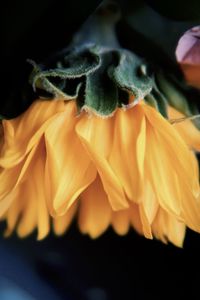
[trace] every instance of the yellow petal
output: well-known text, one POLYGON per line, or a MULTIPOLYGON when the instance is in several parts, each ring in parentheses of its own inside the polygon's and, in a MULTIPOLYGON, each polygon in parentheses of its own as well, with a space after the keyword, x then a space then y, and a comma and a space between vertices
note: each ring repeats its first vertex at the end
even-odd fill
POLYGON ((128 207, 128 203, 125 196, 122 184, 114 169, 111 166, 108 160, 109 153, 110 153, 113 141, 113 133, 114 117, 105 119, 93 115, 89 117, 87 114, 84 114, 81 119, 78 123, 76 127, 76 131, 86 150, 98 171, 99 175, 100 175, 103 186, 113 210, 117 210, 122 209, 128 207))
POLYGON ((28 235, 33 232, 34 228, 35 230, 37 226, 37 202, 35 198, 34 190, 31 186, 30 187, 28 182, 24 182, 22 186, 21 187, 21 193, 20 198, 19 198, 14 201, 19 201, 19 199, 23 202, 23 206, 21 211, 21 215, 17 229, 18 236, 22 238, 27 236, 28 235))
POLYGON ((149 224, 153 224, 152 223, 156 215, 157 211, 159 207, 159 204, 153 189, 148 179, 146 178, 143 183, 144 183, 143 189, 143 193, 141 194, 140 201, 142 208, 143 206, 144 212, 145 214, 149 224))
POLYGON ((68 210, 65 215, 57 217, 58 218, 53 219, 53 226, 55 234, 59 236, 64 234, 70 225, 74 217, 76 212, 77 212, 77 208, 78 206, 77 202, 74 202, 68 210))
MULTIPOLYGON (((1 205, 2 199, 4 199, 8 193, 10 193, 15 186, 18 178, 19 178, 21 169, 22 169, 22 164, 19 165, 13 168, 9 169, 3 169, 0 175, 0 180, 1 184, 0 185, 0 207, 1 205)), ((0 215, 1 213, 1 207, 0 209, 0 215)))
POLYGON ((184 223, 180 222, 173 216, 164 211, 162 208, 160 208, 154 221, 152 225, 152 230, 155 237, 160 240, 166 243, 169 241, 175 245, 182 248, 183 244, 185 235, 186 227, 184 223))
POLYGON ((180 189, 184 184, 190 191, 191 195, 196 198, 199 194, 199 185, 195 158, 175 129, 157 112, 152 108, 143 106, 148 119, 147 134, 149 149, 146 153, 146 167, 148 174, 151 178, 151 182, 158 199, 163 208, 167 209, 178 216, 180 213, 181 204, 180 189))
POLYGON ((109 163, 112 169, 114 170, 123 186, 127 196, 130 201, 138 202, 139 198, 139 194, 141 191, 141 184, 143 175, 144 167, 145 139, 146 135, 145 128, 145 123, 144 114, 138 105, 133 108, 125 111, 121 109, 118 110, 115 115, 114 131, 112 139, 113 139, 113 143, 109 157, 109 163))
POLYGON ((35 145, 26 157, 17 165, 12 168, 7 169, 3 169, 3 170, 0 174, 0 183, 1 181, 0 190, 0 216, 2 216, 8 208, 12 202, 15 197, 15 190, 19 184, 25 180, 25 178, 30 176, 30 165, 34 156, 35 156, 35 152, 37 151, 38 145, 35 145))
POLYGON ((148 119, 152 126, 155 130, 157 136, 160 140, 161 145, 163 145, 166 150, 168 157, 170 157, 171 163, 178 174, 185 184, 191 188, 192 193, 198 197, 199 191, 199 180, 196 176, 196 170, 193 166, 194 166, 194 161, 193 163, 194 158, 191 154, 191 152, 188 147, 184 141, 172 125, 168 122, 154 109, 147 105, 143 105, 143 108, 148 119))
POLYGON ((130 209, 129 207, 130 213, 130 222, 132 226, 140 235, 144 235, 143 226, 141 220, 140 212, 139 207, 137 204, 131 204, 130 209))
POLYGON ((32 232, 36 227, 38 230, 38 239, 40 240, 44 238, 48 234, 49 230, 49 214, 47 208, 45 193, 44 178, 45 149, 44 144, 40 143, 38 146, 29 168, 29 175, 22 185, 21 188, 21 194, 16 201, 19 201, 19 199, 24 202, 22 213, 17 231, 20 237, 26 236, 32 232))
POLYGON ((18 117, 11 120, 3 120, 4 136, 4 140, 2 148, 1 146, 0 163, 1 166, 7 168, 12 167, 16 165, 23 160, 25 156, 30 150, 38 141, 44 132, 46 128, 51 121, 51 117, 57 113, 65 109, 64 101, 34 101, 32 105, 28 109, 28 110, 18 117))
POLYGON ((179 133, 182 137, 184 141, 188 144, 188 146, 198 151, 200 151, 200 132, 195 126, 191 120, 185 119, 185 115, 184 115, 172 107, 168 107, 168 111, 169 117, 172 121, 173 119, 173 126, 179 133), (180 121, 178 121, 182 119, 184 120, 180 121), (177 119, 177 123, 176 121, 177 119))
POLYGON ((153 189, 157 199, 158 199, 159 203, 163 208, 168 210, 172 212, 177 215, 180 215, 181 207, 178 187, 177 183, 175 179, 176 174, 174 170, 174 166, 170 159, 169 153, 166 151, 165 147, 160 143, 156 134, 150 124, 147 127, 147 141, 148 147, 146 155, 146 166, 147 178, 149 178, 153 189))
POLYGON ((96 170, 75 132, 74 128, 78 118, 76 115, 76 107, 74 102, 70 102, 66 106, 65 112, 56 116, 45 132, 45 138, 47 155, 46 164, 45 177, 47 189, 47 197, 50 211, 52 215, 64 215, 68 209, 81 193, 96 177, 96 170))
POLYGON ((45 153, 44 144, 40 143, 34 150, 30 160, 28 170, 25 171, 23 181, 16 185, 14 189, 0 202, 0 206, 7 200, 7 211, 6 215, 8 227, 5 234, 8 235, 13 231, 14 227, 18 224, 17 231, 20 237, 24 237, 31 233, 34 229, 38 228, 38 239, 42 239, 48 234, 49 230, 49 216, 46 203, 44 189, 44 171, 45 153))
POLYGON ((181 188, 181 204, 182 206, 181 217, 184 221, 186 225, 190 228, 195 231, 200 232, 200 197, 197 199, 192 196, 186 185, 182 185, 181 188))
POLYGON ((104 190, 99 176, 97 176, 96 180, 82 193, 80 203, 79 216, 78 220, 79 226, 81 232, 89 234, 93 238, 95 238, 102 234, 107 228, 109 226, 111 219, 111 214, 112 214, 110 205, 108 201, 108 198, 104 190))
POLYGON ((127 209, 121 210, 113 212, 112 217, 112 221, 111 223, 113 228, 117 234, 121 235, 125 235, 129 231, 130 223, 130 213, 129 208, 127 209))
POLYGON ((140 217, 142 225, 143 233, 146 238, 150 239, 154 238, 152 236, 151 225, 148 219, 145 211, 144 208, 143 204, 139 204, 139 209, 140 217))
POLYGON ((9 205, 6 212, 5 217, 7 223, 7 227, 4 233, 4 236, 10 236, 14 230, 17 223, 19 219, 21 211, 23 207, 23 201, 20 201, 18 200, 20 196, 20 188, 18 187, 17 189, 8 196, 7 195, 7 199, 9 203, 9 205))

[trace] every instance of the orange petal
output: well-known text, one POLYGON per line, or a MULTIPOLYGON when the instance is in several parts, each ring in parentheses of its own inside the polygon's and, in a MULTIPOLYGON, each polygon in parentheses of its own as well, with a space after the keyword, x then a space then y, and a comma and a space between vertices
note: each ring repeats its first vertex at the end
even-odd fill
POLYGON ((172 212, 177 215, 180 215, 181 209, 181 205, 180 201, 178 185, 176 181, 176 174, 174 170, 174 166, 170 159, 169 153, 166 151, 165 147, 160 143, 156 134, 153 128, 149 124, 147 127, 147 141, 148 147, 146 157, 146 170, 147 174, 146 175, 149 179, 157 199, 158 199, 159 203, 163 208, 168 210, 172 212))
POLYGON ((49 219, 49 215, 46 202, 45 190, 44 179, 44 170, 45 156, 46 156, 44 144, 40 143, 38 146, 29 168, 29 173, 26 180, 22 185, 21 192, 21 197, 18 198, 17 201, 21 200, 24 201, 24 205, 22 213, 17 231, 20 237, 24 237, 33 231, 37 226, 38 232, 38 240, 43 239, 48 233, 50 229, 49 219))
POLYGON ((46 164, 45 177, 47 189, 47 196, 49 207, 51 214, 56 216, 60 215, 64 215, 71 205, 78 197, 96 177, 96 170, 75 132, 74 128, 78 118, 76 115, 76 107, 74 102, 69 102, 66 106, 65 112, 56 116, 45 132, 45 138, 47 155, 46 164))
POLYGON ((106 230, 110 223, 111 219, 111 208, 106 194, 104 190, 99 176, 97 176, 96 180, 82 193, 80 203, 79 217, 78 219, 79 227, 82 233, 87 233, 93 238, 95 238, 102 234, 106 230))
POLYGON ((133 108, 125 111, 119 108, 115 115, 115 122, 113 138, 113 142, 111 150, 109 157, 109 163, 112 169, 114 170, 123 186, 127 196, 131 201, 138 202, 139 198, 139 194, 141 191, 141 184, 144 171, 144 165, 145 143, 146 138, 144 114, 138 105, 133 108))
POLYGON ((76 131, 86 150, 98 171, 99 175, 100 175, 103 186, 113 210, 117 210, 122 209, 128 207, 128 203, 125 196, 122 184, 119 177, 117 175, 108 160, 109 153, 110 153, 113 141, 113 133, 114 117, 105 119, 98 117, 94 115, 89 116, 86 114, 84 114, 81 119, 78 123, 76 127, 76 131))
POLYGON ((44 163, 45 153, 44 144, 40 143, 36 149, 29 166, 27 173, 22 182, 16 186, 10 194, 8 194, 7 199, 12 198, 12 202, 6 214, 8 227, 5 234, 8 235, 13 231, 15 226, 17 226, 17 232, 20 237, 24 237, 31 233, 34 229, 38 228, 38 239, 42 239, 48 234, 49 230, 49 216, 47 208, 45 196, 44 177, 44 163))
POLYGON ((0 163, 1 166, 7 168, 12 167, 16 165, 21 161, 34 145, 38 143, 38 141, 44 132, 46 128, 51 121, 51 117, 57 113, 64 110, 65 106, 64 101, 35 101, 28 109, 28 110, 18 117, 14 119, 10 120, 3 120, 4 134, 4 140, 2 148, 1 146, 0 163))
POLYGON ((3 169, 1 173, 0 174, 0 179, 1 183, 0 188, 0 216, 3 215, 12 202, 15 197, 15 190, 20 183, 24 181, 26 176, 29 177, 30 175, 30 170, 29 168, 36 151, 37 151, 38 145, 36 145, 24 159, 23 161, 22 161, 17 165, 12 168, 7 169, 3 169))
POLYGON ((127 209, 121 210, 113 212, 112 217, 112 221, 111 223, 113 228, 117 234, 121 235, 125 235, 129 231, 130 223, 130 213, 129 208, 127 209))
POLYGON ((183 184, 187 186, 194 198, 199 195, 199 185, 195 158, 173 126, 166 121, 161 115, 152 108, 143 106, 144 109, 149 121, 147 130, 147 134, 149 149, 146 153, 146 162, 149 176, 151 177, 151 182, 159 200, 161 205, 165 208, 178 215, 180 214, 180 195, 179 190, 183 184))
POLYGON ((141 219, 141 217, 139 207, 137 204, 131 204, 130 209, 129 207, 130 213, 130 222, 133 227, 140 235, 144 235, 143 226, 141 219))
POLYGON ((152 230, 155 237, 165 243, 169 241, 175 245, 182 248, 183 244, 185 235, 186 227, 184 223, 180 222, 173 216, 169 214, 162 209, 160 208, 155 219, 155 220, 152 225, 152 230))
POLYGON ((153 189, 149 181, 150 180, 145 179, 143 183, 144 183, 143 189, 143 193, 141 194, 140 201, 141 204, 140 204, 143 208, 145 214, 149 224, 153 224, 152 223, 156 215, 157 211, 159 207, 159 204, 153 189))
POLYGON ((74 202, 68 210, 65 215, 57 217, 58 218, 53 219, 53 223, 54 233, 59 236, 64 234, 72 222, 73 219, 77 211, 78 206, 77 202, 74 202))

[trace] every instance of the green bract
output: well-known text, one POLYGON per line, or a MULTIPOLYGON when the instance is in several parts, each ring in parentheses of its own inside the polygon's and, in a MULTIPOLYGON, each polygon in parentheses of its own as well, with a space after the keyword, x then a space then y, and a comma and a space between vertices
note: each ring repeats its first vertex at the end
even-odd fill
POLYGON ((75 99, 80 110, 83 109, 90 109, 99 115, 108 116, 112 114, 117 107, 129 106, 128 101, 130 95, 134 95, 134 104, 151 92, 153 84, 153 79, 141 70, 144 68, 144 62, 138 57, 129 51, 121 48, 111 48, 93 44, 86 44, 86 45, 72 48, 67 50, 67 54, 63 56, 61 60, 57 61, 54 68, 47 68, 35 65, 31 78, 34 89, 41 89, 47 92, 46 96, 67 100, 75 99))

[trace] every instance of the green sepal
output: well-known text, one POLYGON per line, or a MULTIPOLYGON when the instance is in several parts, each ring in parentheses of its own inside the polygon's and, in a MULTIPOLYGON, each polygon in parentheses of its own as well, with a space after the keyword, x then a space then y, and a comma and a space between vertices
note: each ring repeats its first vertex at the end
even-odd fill
POLYGON ((182 91, 177 87, 174 85, 172 81, 171 81, 165 76, 160 72, 156 74, 156 80, 158 88, 163 95, 164 95, 167 100, 168 103, 173 107, 187 116, 191 116, 191 112, 186 98, 182 91))
MULTIPOLYGON (((57 62, 57 67, 49 69, 46 69, 32 61, 29 61, 33 64, 34 68, 30 77, 30 81, 32 84, 34 90, 39 89, 44 90, 51 95, 56 98, 64 98, 65 100, 76 99, 78 95, 81 85, 81 81, 77 80, 95 70, 99 66, 100 62, 100 57, 96 55, 92 48, 86 49, 82 49, 80 46, 80 49, 71 49, 71 53, 65 56, 64 55, 62 60, 57 62), (74 85, 74 81, 75 83, 76 85, 74 89, 74 93, 71 93, 71 85, 74 85), (76 83, 74 80, 76 79, 76 83)), ((68 50, 65 51, 68 53, 68 50)))
POLYGON ((158 90, 154 89, 153 89, 151 93, 147 95, 146 95, 144 99, 146 103, 147 103, 153 107, 162 114, 163 117, 168 118, 167 106, 167 102, 165 98, 158 90))
POLYGON ((114 112, 118 105, 118 92, 116 84, 108 77, 107 67, 111 59, 110 53, 105 53, 102 57, 102 63, 100 67, 97 72, 92 73, 87 76, 86 81, 85 95, 85 99, 83 107, 85 109, 90 109, 100 116, 109 116, 114 112))
POLYGON ((58 61, 55 68, 46 69, 34 64, 34 69, 31 75, 32 84, 34 89, 39 90, 44 90, 54 98, 60 98, 65 100, 74 99, 77 101, 77 106, 79 110, 84 109, 90 110, 101 116, 108 116, 113 114, 117 107, 130 106, 127 101, 130 95, 135 95, 134 104, 145 97, 151 90, 153 85, 153 79, 145 73, 145 65, 141 59, 127 50, 118 48, 111 48, 92 44, 88 44, 84 46, 68 49, 66 57, 63 55, 62 60, 58 61), (122 100, 121 95, 125 93, 128 94, 122 100), (73 94, 69 87, 73 86, 73 94))
POLYGON ((140 58, 129 51, 124 49, 119 49, 114 51, 114 54, 117 60, 117 65, 112 65, 108 70, 110 78, 115 82, 119 89, 126 91, 130 94, 134 95, 134 103, 136 103, 140 100, 144 98, 147 94, 149 94, 152 88, 153 82, 152 78, 145 73, 146 67, 140 58))

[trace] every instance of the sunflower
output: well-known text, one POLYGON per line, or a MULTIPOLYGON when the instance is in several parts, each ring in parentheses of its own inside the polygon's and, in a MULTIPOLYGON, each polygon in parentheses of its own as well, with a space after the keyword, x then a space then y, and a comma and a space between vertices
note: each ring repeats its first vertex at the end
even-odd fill
MULTIPOLYGON (((49 233, 52 222, 54 231, 58 235, 62 234, 67 230, 75 215, 81 232, 95 238, 99 236, 111 225, 117 233, 121 235, 126 234, 131 226, 139 233, 148 238, 156 237, 164 242, 171 242, 178 246, 182 246, 186 226, 196 231, 200 231, 200 215, 198 171, 198 164, 192 149, 200 150, 200 133, 189 120, 181 123, 171 123, 160 115, 158 111, 141 101, 136 105, 129 109, 118 108, 113 116, 108 118, 102 118, 90 112, 83 111, 78 113, 75 102, 57 99, 57 101, 35 101, 26 112, 13 120, 3 120, 3 140, 1 146, 0 164, 1 168, 0 178, 1 182, 0 191, 0 212, 2 219, 6 219, 7 225, 5 235, 10 235, 15 228, 20 237, 28 236, 36 227, 38 231, 38 240, 43 238, 49 233)), ((169 107, 169 115, 171 119, 180 118, 180 113, 169 107)))

